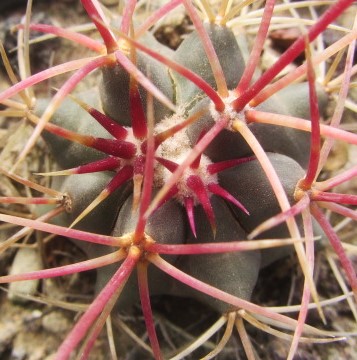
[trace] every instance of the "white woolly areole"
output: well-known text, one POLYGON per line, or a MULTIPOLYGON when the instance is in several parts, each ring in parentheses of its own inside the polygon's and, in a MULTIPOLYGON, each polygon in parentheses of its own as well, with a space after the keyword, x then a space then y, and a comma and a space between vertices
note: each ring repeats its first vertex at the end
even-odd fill
MULTIPOLYGON (((182 175, 176 184, 179 190, 179 191, 175 198, 182 204, 184 204, 184 197, 192 197, 196 206, 199 203, 195 194, 186 184, 187 180, 192 174, 200 177, 205 187, 211 183, 219 184, 217 174, 210 174, 207 169, 207 166, 213 162, 205 155, 202 153, 199 167, 196 169, 187 168, 182 175)), ((188 136, 186 134, 186 129, 184 128, 164 141, 158 148, 156 152, 157 156, 173 162, 179 165, 186 159, 192 150, 188 136)), ((164 119, 158 124, 155 127, 155 135, 183 122, 185 118, 182 111, 164 119)), ((161 187, 167 182, 172 175, 172 173, 162 165, 160 163, 156 163, 155 168, 155 173, 154 178, 155 186, 161 187)))
POLYGON ((233 108, 231 104, 233 101, 237 99, 237 95, 232 91, 229 91, 229 96, 223 99, 222 99, 225 105, 225 108, 223 112, 218 112, 215 107, 215 104, 211 101, 209 106, 209 110, 212 117, 215 122, 216 122, 223 116, 224 116, 228 117, 229 121, 226 127, 226 129, 231 131, 235 131, 232 127, 233 122, 237 120, 239 120, 245 123, 246 123, 245 115, 244 112, 250 109, 249 105, 246 105, 242 111, 238 112, 234 109, 233 108))
MULTIPOLYGON (((187 181, 190 176, 195 175, 199 177, 202 181, 205 188, 212 183, 218 184, 218 178, 217 174, 210 174, 207 169, 207 166, 213 162, 206 156, 202 155, 200 160, 200 164, 197 169, 193 169, 189 167, 185 170, 179 179, 176 184, 179 191, 176 195, 176 199, 184 206, 184 200, 186 197, 190 197, 194 199, 194 205, 200 204, 198 200, 195 193, 187 186, 187 181)), ((172 173, 167 169, 164 166, 160 165, 161 169, 160 174, 162 184, 164 184, 169 180, 172 175, 172 173)), ((173 161, 179 165, 188 157, 190 151, 187 151, 178 158, 167 158, 165 159, 173 161)), ((209 191, 208 193, 209 197, 210 195, 209 191)))
POLYGON ((125 127, 125 128, 128 132, 126 137, 125 137, 124 141, 134 144, 137 149, 137 151, 136 155, 142 155, 141 147, 143 142, 143 140, 142 139, 138 139, 134 136, 133 131, 134 130, 130 127, 125 127))
MULTIPOLYGON (((190 143, 186 133, 185 128, 181 130, 167 139, 157 148, 156 152, 156 156, 172 161, 179 164, 178 159, 183 153, 187 153, 190 149, 190 143)), ((162 121, 155 126, 154 133, 156 135, 165 131, 183 122, 185 119, 183 115, 183 108, 181 112, 179 109, 176 113, 169 117, 165 117, 162 121)), ((169 171, 160 164, 156 162, 154 177, 154 182, 157 187, 162 187, 164 184, 170 173, 169 171), (169 174, 164 174, 166 172, 169 174)))
MULTIPOLYGON (((157 155, 165 158, 170 157, 175 157, 190 149, 190 144, 189 139, 186 134, 185 128, 184 128, 167 139, 158 147, 157 151, 157 155)), ((185 119, 184 114, 183 116, 184 109, 178 109, 177 113, 176 113, 169 117, 165 117, 162 121, 155 126, 154 134, 156 135, 165 131, 173 127, 182 123, 185 119)))
POLYGON ((130 159, 126 159, 120 158, 120 162, 122 166, 130 165, 132 166, 136 157, 143 155, 141 148, 143 141, 143 140, 135 138, 135 136, 133 134, 133 129, 130 127, 123 127, 127 130, 127 134, 124 140, 125 141, 134 144, 136 148, 136 152, 135 156, 130 159))
MULTIPOLYGON (((210 174, 207 169, 207 165, 212 164, 212 162, 206 155, 202 154, 199 167, 196 169, 192 169, 190 168, 186 169, 177 185, 179 189, 177 196, 178 201, 184 204, 184 197, 192 197, 194 200, 194 205, 198 205, 199 203, 195 193, 186 185, 188 179, 191 175, 195 175, 199 177, 203 182, 206 189, 209 183, 213 183, 218 184, 218 178, 217 174, 210 174)), ((189 153, 183 155, 182 160, 183 161, 186 159, 189 153)), ((212 194, 208 193, 209 197, 212 194)))

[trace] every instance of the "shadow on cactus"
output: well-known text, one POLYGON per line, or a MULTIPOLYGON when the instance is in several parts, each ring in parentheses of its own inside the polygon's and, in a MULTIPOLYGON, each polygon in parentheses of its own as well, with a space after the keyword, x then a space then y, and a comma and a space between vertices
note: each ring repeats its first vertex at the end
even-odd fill
MULTIPOLYGON (((0 101, 8 108, 3 115, 24 117, 36 126, 12 171, 0 169, 5 176, 46 195, 38 198, 2 197, 1 203, 58 204, 55 208, 34 220, 2 214, 0 220, 25 227, 0 246, 3 252, 32 229, 71 238, 87 255, 89 260, 61 267, 1 277, 0 283, 55 277, 97 268, 96 297, 68 335, 57 353, 57 359, 67 359, 79 347, 80 358, 87 358, 111 311, 124 311, 140 301, 153 354, 156 359, 165 358, 156 331, 150 296, 161 295, 196 299, 223 315, 218 322, 195 342, 173 357, 177 359, 186 357, 227 323, 222 340, 205 358, 213 358, 222 350, 236 326, 247 358, 256 359, 256 352, 246 332, 243 320, 266 332, 292 341, 286 358, 293 359, 300 342, 327 342, 341 339, 340 335, 305 325, 309 307, 316 306, 321 319, 326 321, 313 278, 315 240, 322 238, 323 246, 333 246, 356 299, 357 295, 356 273, 342 243, 324 213, 326 209, 356 221, 356 211, 345 205, 357 205, 357 195, 332 192, 333 188, 354 178, 357 170, 353 167, 327 180, 319 181, 318 177, 336 139, 356 146, 357 136, 339 128, 353 70, 356 27, 319 54, 313 48, 314 41, 353 1, 340 0, 331 5, 281 56, 269 69, 260 74, 260 59, 274 12, 280 9, 272 0, 266 1, 250 55, 246 57, 247 39, 243 36, 236 36, 230 25, 242 8, 223 1, 217 12, 204 2, 199 2, 199 11, 191 1, 170 1, 154 12, 138 27, 134 20, 136 1, 128 1, 121 17, 109 20, 99 2, 82 0, 82 4, 105 44, 79 33, 49 25, 25 23, 18 31, 39 31, 66 38, 97 53, 94 57, 70 61, 33 75, 25 69, 23 79, 17 83, 3 50, 2 55, 9 75, 15 84, 0 95, 0 101), (292 252, 293 247, 304 276, 304 285, 297 320, 283 314, 284 310, 271 309, 250 302, 261 269, 292 252), (61 170, 40 174, 54 177, 52 190, 13 174, 33 147, 41 134, 61 170), (183 7, 195 28, 175 51, 159 43, 148 29, 178 6, 183 7), (317 82, 314 67, 346 49, 345 67, 341 76, 337 103, 330 124, 320 123, 321 112, 327 107, 330 89, 328 82, 317 82), (32 97, 32 86, 58 75, 75 71, 51 99, 32 97), (100 86, 84 92, 69 95, 81 81, 95 69, 101 74, 100 86), (304 51, 306 61, 289 74, 275 78, 304 51), (295 82, 305 76, 305 82, 295 82)), ((356 312, 352 294, 346 294, 352 311, 356 312)))

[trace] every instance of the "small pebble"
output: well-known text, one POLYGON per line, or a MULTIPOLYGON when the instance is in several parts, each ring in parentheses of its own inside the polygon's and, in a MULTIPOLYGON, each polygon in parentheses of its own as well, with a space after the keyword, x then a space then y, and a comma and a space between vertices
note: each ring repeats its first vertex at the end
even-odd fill
MULTIPOLYGON (((33 271, 41 270, 43 266, 41 258, 37 250, 29 248, 20 248, 16 254, 9 275, 17 274, 26 273, 33 271)), ((8 297, 12 302, 21 303, 25 303, 29 301, 20 295, 34 295, 38 289, 39 280, 30 280, 28 281, 22 281, 10 283, 9 288, 9 293, 8 297)))
POLYGON ((44 316, 42 320, 42 325, 44 329, 55 334, 58 333, 63 333, 68 331, 71 326, 71 322, 70 321, 62 312, 58 311, 54 311, 44 316))

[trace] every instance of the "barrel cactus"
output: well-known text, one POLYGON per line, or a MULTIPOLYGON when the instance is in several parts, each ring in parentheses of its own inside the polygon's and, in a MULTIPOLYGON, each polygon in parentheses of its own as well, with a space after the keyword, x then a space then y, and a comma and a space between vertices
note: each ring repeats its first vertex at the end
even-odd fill
MULTIPOLYGON (((325 209, 355 220, 355 211, 344 205, 356 205, 357 196, 329 190, 356 177, 355 165, 328 179, 321 180, 321 171, 328 158, 334 139, 357 145, 357 135, 339 128, 351 80, 356 27, 320 53, 312 49, 316 40, 354 1, 340 0, 330 5, 267 70, 260 70, 260 58, 276 11, 298 7, 302 4, 267 0, 261 10, 224 1, 219 8, 202 1, 173 0, 161 5, 140 24, 136 1, 127 1, 120 16, 109 12, 96 0, 81 0, 83 7, 101 37, 101 41, 65 28, 30 22, 30 15, 18 29, 26 35, 32 30, 64 37, 95 52, 95 56, 69 61, 33 75, 26 74, 28 63, 24 68, 21 80, 0 94, 0 102, 6 105, 3 115, 23 117, 35 127, 12 170, 1 168, 2 174, 42 193, 43 197, 2 197, 2 203, 47 204, 45 211, 35 207, 36 220, 5 214, 0 215, 1 221, 24 226, 23 231, 3 242, 2 251, 8 249, 31 229, 67 237, 83 250, 89 260, 59 267, 0 277, 2 283, 46 278, 97 269, 94 299, 58 349, 57 359, 68 359, 80 344, 79 357, 87 358, 110 313, 129 311, 140 302, 153 356, 157 359, 170 357, 157 332, 151 305, 151 298, 193 299, 220 315, 221 327, 227 322, 225 334, 217 346, 205 358, 213 358, 221 351, 236 325, 247 359, 254 359, 257 355, 244 327, 244 320, 265 331, 291 340, 290 348, 284 356, 289 359, 295 357, 300 341, 330 342, 332 333, 305 325, 311 300, 322 319, 326 320, 314 279, 315 239, 321 239, 321 247, 333 246, 356 299, 357 281, 353 263, 325 214, 325 209), (278 260, 295 254, 304 277, 304 282, 297 320, 252 301, 260 272, 278 260), (51 178, 51 186, 46 187, 14 174, 29 155, 41 135, 57 167, 55 171, 38 174, 51 178), (193 31, 187 35, 177 49, 171 49, 158 41, 150 30, 156 23, 172 13, 177 8, 182 8, 193 25, 193 31), (334 92, 328 81, 319 81, 315 74, 317 64, 348 48, 335 108, 330 123, 323 123, 334 92), (254 43, 250 44, 248 35, 239 34, 234 25, 243 9, 258 11, 261 18, 254 43), (62 73, 75 71, 51 97, 31 95, 33 86, 62 73), (83 91, 72 91, 94 70, 99 73, 92 88, 83 91), (304 63, 285 75, 276 77, 302 53, 306 54, 304 63)), ((196 349, 194 344, 176 354, 175 359, 187 357, 196 349)), ((4 50, 2 55, 9 76, 15 81, 4 50)), ((355 301, 348 297, 353 310, 355 301)), ((337 67, 338 57, 330 71, 337 67)))

